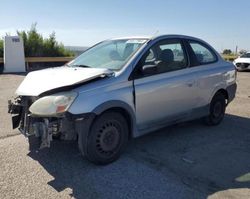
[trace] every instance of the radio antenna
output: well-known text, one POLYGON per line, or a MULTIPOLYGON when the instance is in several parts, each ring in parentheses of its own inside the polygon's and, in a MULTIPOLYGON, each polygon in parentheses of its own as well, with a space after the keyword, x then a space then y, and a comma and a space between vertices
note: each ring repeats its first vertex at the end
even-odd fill
POLYGON ((155 30, 157 31, 152 35, 155 36, 159 33, 159 30, 155 30))

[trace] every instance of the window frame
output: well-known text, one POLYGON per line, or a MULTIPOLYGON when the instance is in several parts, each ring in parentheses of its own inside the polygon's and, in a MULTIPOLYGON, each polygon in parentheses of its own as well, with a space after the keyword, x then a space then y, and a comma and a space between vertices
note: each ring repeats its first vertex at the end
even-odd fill
POLYGON ((160 75, 161 74, 173 72, 189 68, 191 65, 189 54, 185 44, 182 38, 165 38, 158 41, 157 41, 148 47, 144 53, 143 51, 143 53, 135 64, 135 66, 128 79, 128 80, 132 80, 139 79, 156 75, 160 75), (183 50, 183 54, 186 60, 186 66, 183 68, 182 69, 165 72, 152 74, 146 75, 140 75, 139 76, 138 71, 142 66, 139 65, 140 62, 143 57, 147 52, 149 50, 155 46, 165 42, 167 43, 167 42, 171 43, 171 41, 174 41, 179 42, 183 50))
POLYGON ((218 62, 218 60, 219 60, 217 55, 211 47, 205 43, 197 40, 191 39, 183 39, 185 40, 185 44, 187 48, 188 52, 188 53, 190 57, 191 62, 190 67, 202 66, 212 64, 218 62), (199 62, 195 53, 190 43, 192 43, 192 42, 200 45, 208 50, 209 50, 210 53, 214 56, 215 60, 210 62, 201 63, 199 62))

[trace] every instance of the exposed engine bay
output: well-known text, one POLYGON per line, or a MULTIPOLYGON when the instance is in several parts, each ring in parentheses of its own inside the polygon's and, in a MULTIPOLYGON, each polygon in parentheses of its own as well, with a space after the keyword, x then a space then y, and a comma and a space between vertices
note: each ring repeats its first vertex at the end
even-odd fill
POLYGON ((70 116, 66 114, 62 114, 57 117, 39 117, 31 114, 29 108, 39 97, 20 96, 15 98, 13 102, 9 100, 8 108, 8 112, 13 115, 12 120, 13 128, 18 128, 21 133, 27 137, 34 136, 41 139, 40 149, 47 147, 50 147, 50 142, 55 138, 63 140, 77 140, 77 134, 75 128, 75 121, 70 116))

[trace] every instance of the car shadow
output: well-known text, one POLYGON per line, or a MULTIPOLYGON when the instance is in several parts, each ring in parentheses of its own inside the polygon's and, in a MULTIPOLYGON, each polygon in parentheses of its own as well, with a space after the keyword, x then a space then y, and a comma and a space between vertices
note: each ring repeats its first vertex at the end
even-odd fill
MULTIPOLYGON (((249 156, 250 148, 250 118, 241 117, 234 115, 226 114, 224 121, 219 126, 209 127, 205 126, 199 121, 188 122, 166 128, 131 141, 126 151, 118 161, 106 166, 96 166, 83 159, 78 150, 76 143, 68 143, 54 142, 51 148, 37 152, 33 151, 28 154, 30 157, 39 162, 54 179, 47 183, 59 192, 67 188, 71 188, 72 192, 71 196, 78 198, 94 198, 101 197, 105 198, 130 197, 135 198, 133 194, 137 194, 136 197, 143 197, 143 189, 149 189, 148 192, 151 196, 164 197, 161 187, 168 183, 176 183, 175 188, 167 187, 169 195, 173 188, 173 194, 177 194, 175 198, 195 198, 205 198, 219 191, 235 188, 250 188, 250 160, 249 156), (139 173, 146 168, 150 170, 142 175, 139 173), (155 178, 160 178, 152 184, 148 185, 155 178), (180 186, 181 191, 176 191, 176 187, 180 186), (160 180, 161 177, 169 179, 165 181, 160 180), (158 177, 149 172, 157 173, 158 177), (182 191, 185 195, 178 195, 182 191)), ((151 198, 148 194, 145 198, 151 198)))

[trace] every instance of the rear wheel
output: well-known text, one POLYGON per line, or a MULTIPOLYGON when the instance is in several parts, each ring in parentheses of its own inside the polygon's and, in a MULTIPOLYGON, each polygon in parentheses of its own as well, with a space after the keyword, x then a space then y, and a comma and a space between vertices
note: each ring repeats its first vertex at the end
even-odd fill
POLYGON ((206 124, 211 125, 216 125, 220 124, 220 123, 223 119, 225 114, 226 104, 226 99, 222 92, 218 92, 213 98, 210 104, 210 112, 208 116, 205 119, 206 124))
POLYGON ((126 120, 120 113, 116 112, 106 112, 98 117, 93 123, 88 134, 87 139, 85 143, 86 146, 82 146, 84 155, 88 160, 96 164, 107 164, 112 162, 119 158, 120 155, 125 148, 128 140, 128 125, 126 120))
POLYGON ((31 135, 33 136, 28 136, 29 150, 30 151, 34 151, 39 150, 41 143, 41 138, 39 137, 34 136, 36 135, 31 135))

